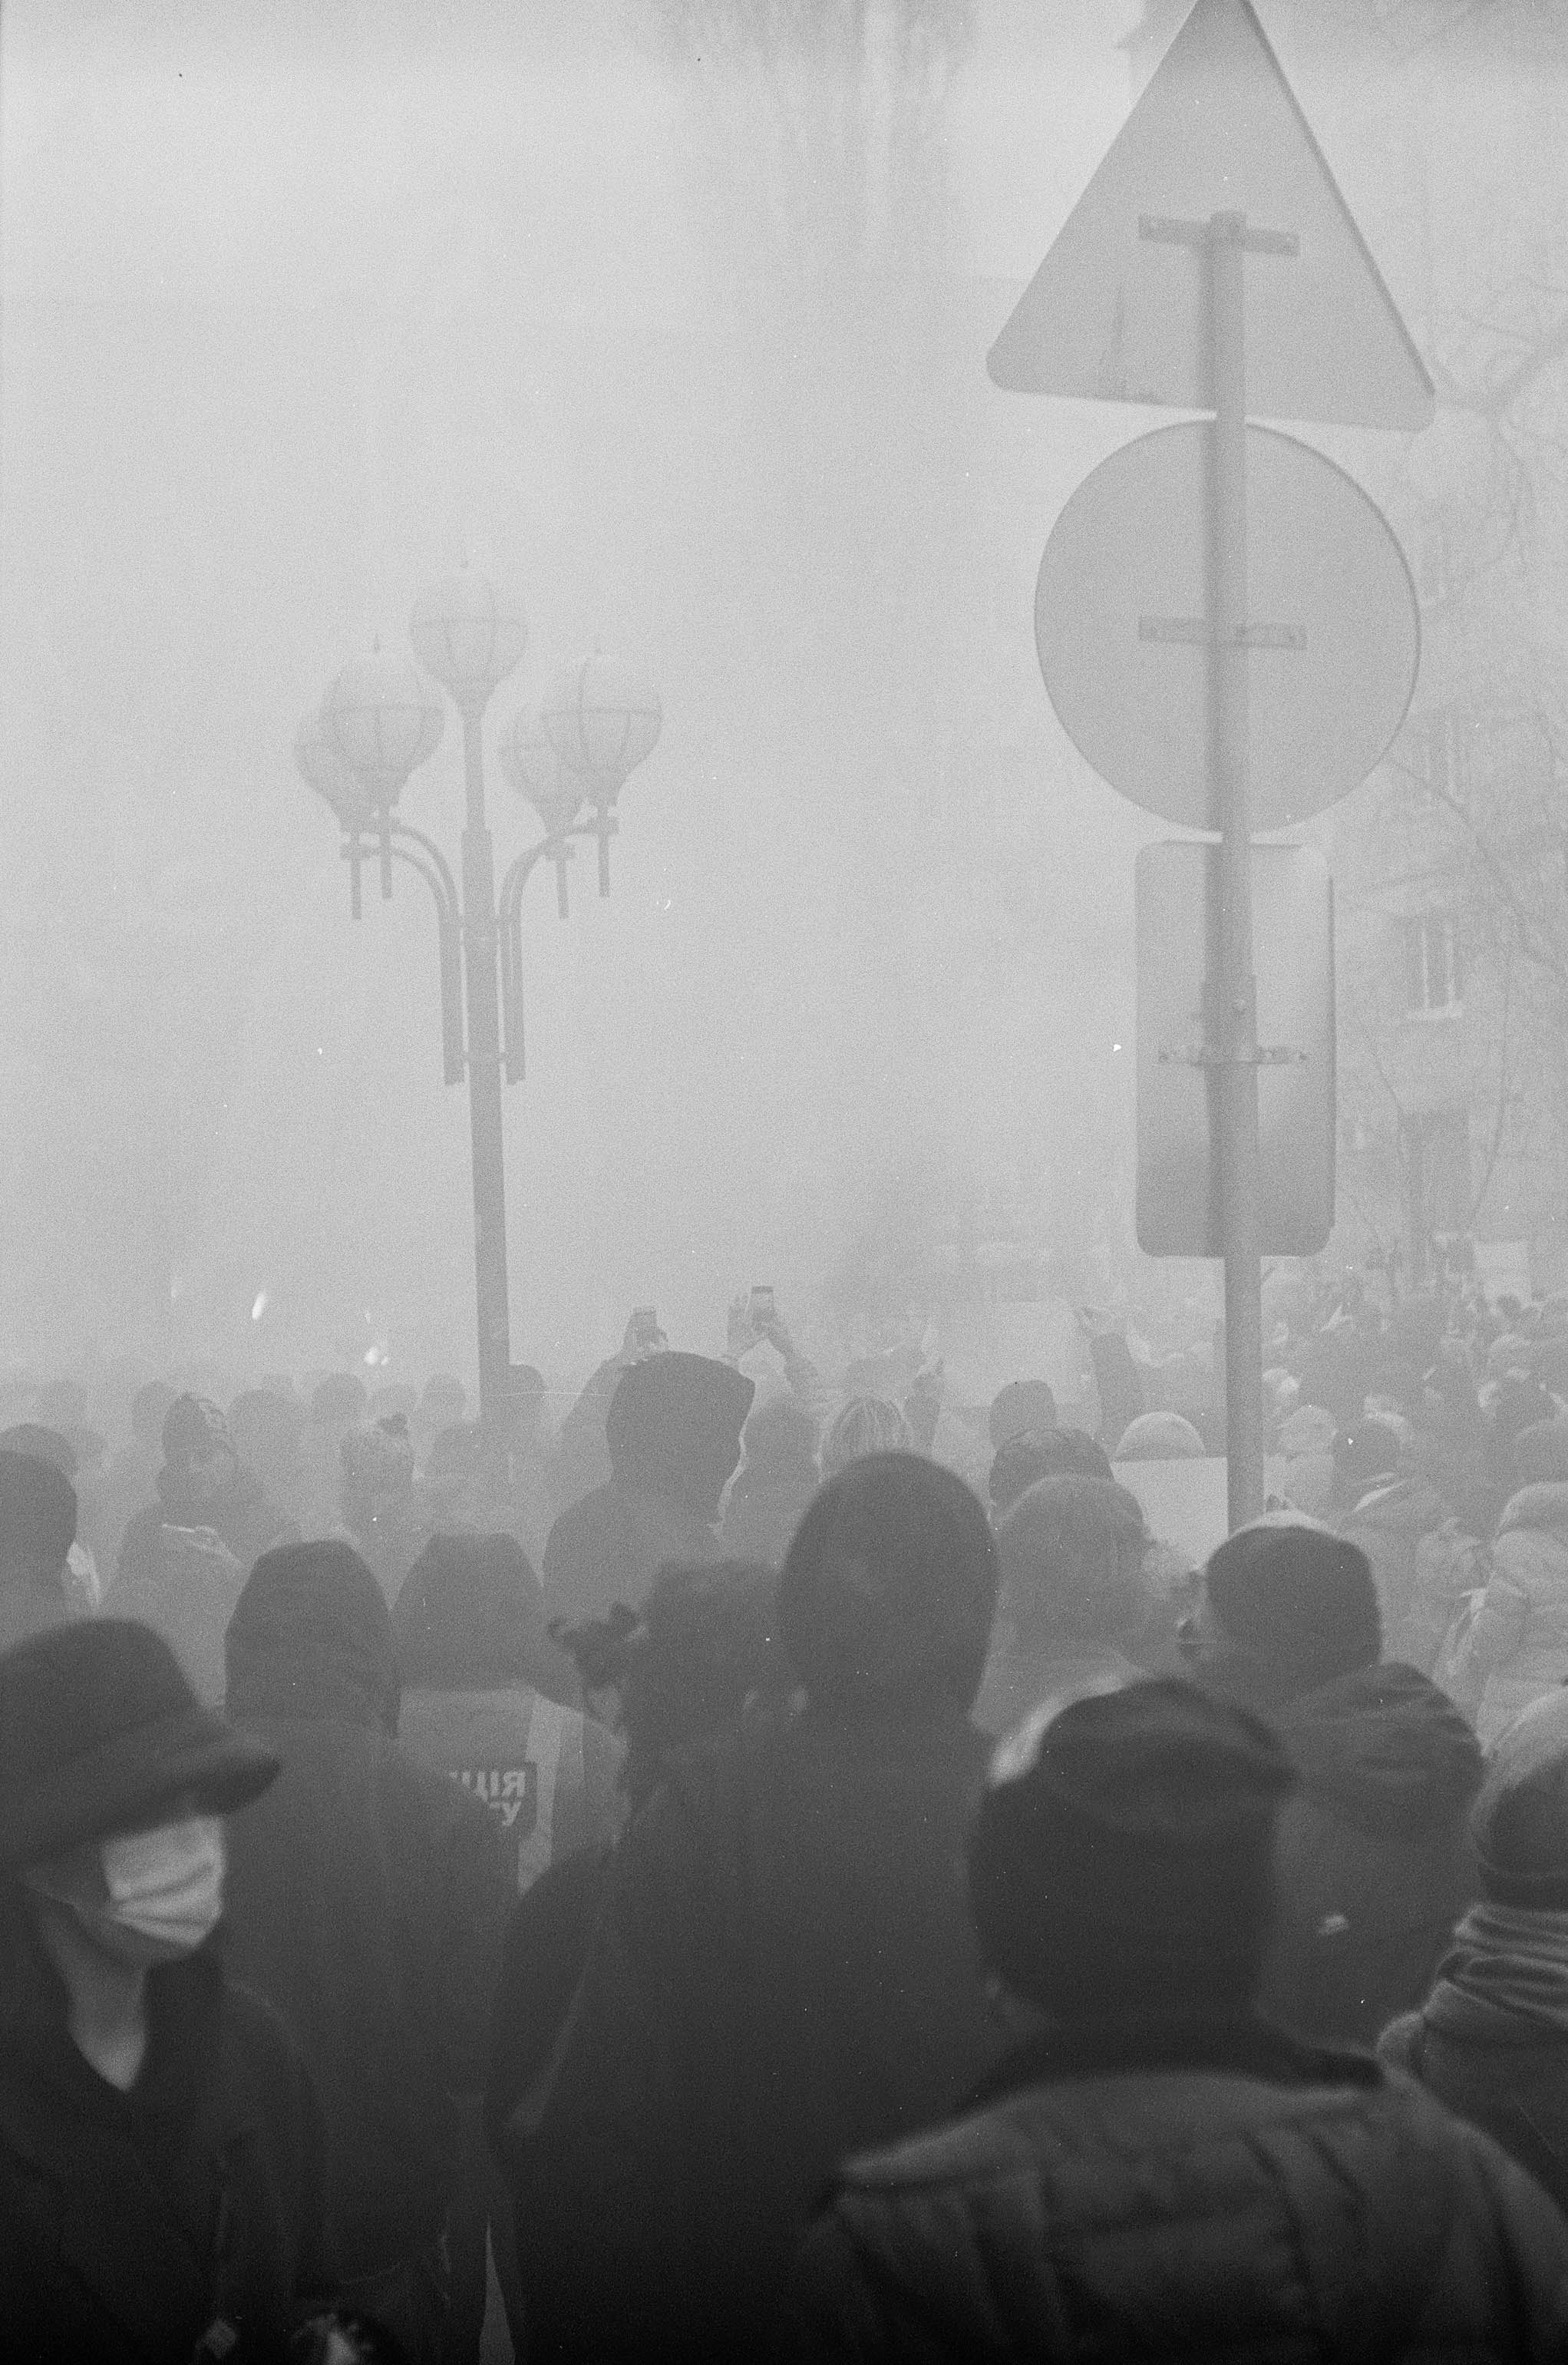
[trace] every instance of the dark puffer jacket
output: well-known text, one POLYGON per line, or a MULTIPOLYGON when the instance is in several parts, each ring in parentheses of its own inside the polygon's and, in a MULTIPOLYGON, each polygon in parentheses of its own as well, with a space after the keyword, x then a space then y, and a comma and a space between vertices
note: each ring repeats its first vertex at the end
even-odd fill
POLYGON ((1034 2359, 1260 2360, 1310 2358, 1328 2365, 1418 2365, 1418 2360, 1549 2360, 1568 2344, 1568 2227, 1545 2195, 1484 2135, 1450 2119, 1416 2089, 1360 2057, 1318 2055, 1260 2033, 1190 2046, 1185 2061, 1046 2047, 1019 2056, 972 2115, 892 2150, 849 2162, 796 2265, 775 2357, 790 2365, 1018 2365, 1034 2359))

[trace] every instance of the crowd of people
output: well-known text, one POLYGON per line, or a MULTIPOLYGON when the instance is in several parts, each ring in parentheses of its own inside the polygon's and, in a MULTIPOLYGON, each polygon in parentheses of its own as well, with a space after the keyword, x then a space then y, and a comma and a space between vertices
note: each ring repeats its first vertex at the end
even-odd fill
POLYGON ((478 1424, 454 1378, 371 1395, 353 1373, 214 1395, 154 1380, 113 1409, 68 1379, 29 1384, 0 1441, 0 2285, 7 2356, 154 2365, 175 2359, 1562 2359, 1568 2346, 1568 1298, 1525 1304, 1460 1283, 1382 1306, 1356 1276, 1317 1284, 1290 1275, 1270 1294, 1268 1508, 1194 1565, 1148 1526, 1137 1467, 1223 1448, 1215 1351, 1154 1355, 1132 1324, 1083 1315, 1092 1390, 1073 1404, 1025 1373, 980 1409, 946 1404, 941 1367, 916 1355, 853 1366, 833 1390, 768 1308, 734 1308, 724 1357, 678 1352, 642 1317, 554 1429, 540 1373, 516 1369, 501 1421, 478 1424))

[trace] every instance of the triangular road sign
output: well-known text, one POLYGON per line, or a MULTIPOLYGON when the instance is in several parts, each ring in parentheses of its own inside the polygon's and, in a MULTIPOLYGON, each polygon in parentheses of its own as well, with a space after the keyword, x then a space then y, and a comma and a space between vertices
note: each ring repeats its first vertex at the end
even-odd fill
POLYGON ((1249 230, 1294 236, 1297 253, 1249 252, 1245 259, 1247 411, 1257 417, 1419 430, 1433 417, 1433 387, 1248 0, 1199 0, 993 346, 988 368, 998 386, 1023 392, 1208 409, 1205 257, 1201 246, 1140 235, 1140 220, 1204 224, 1217 212, 1241 212, 1249 230))

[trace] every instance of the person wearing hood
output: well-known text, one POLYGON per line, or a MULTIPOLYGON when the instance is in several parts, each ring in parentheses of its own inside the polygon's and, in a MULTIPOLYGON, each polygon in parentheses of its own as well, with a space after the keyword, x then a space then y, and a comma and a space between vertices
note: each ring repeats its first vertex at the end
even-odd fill
POLYGON ((1023 1494, 1041 1478, 1077 1475, 1114 1483, 1111 1463, 1102 1445, 1084 1431, 1073 1428, 1050 1429, 1041 1434, 1025 1432, 1010 1437, 996 1450, 989 1471, 987 1489, 994 1522, 1000 1521, 1023 1494))
POLYGON ((400 2339, 409 2365, 436 2365, 450 2311, 444 2241, 459 2163, 460 2104, 482 2091, 485 2042, 506 1912, 515 1892, 496 1820, 455 1782, 419 1764, 396 1740, 400 1687, 390 1615, 373 1574, 347 1543, 327 1541, 276 1549, 257 1561, 228 1632, 228 1711, 239 1727, 280 1761, 280 1779, 234 1834, 230 1868, 230 1951, 236 1971, 282 2011, 299 2040, 321 2098, 327 2130, 327 2203, 349 2295, 400 2339))
POLYGON ((1513 1440, 1514 1491, 1504 1506, 1490 1549, 1490 1574, 1453 1671, 1452 1696, 1474 1720, 1484 1745, 1494 1740, 1522 1708, 1568 1679, 1568 1419, 1560 1418, 1525 1429, 1513 1440))
POLYGON ((1391 2023, 1378 2044, 1381 2059, 1419 2079, 1447 2109, 1487 2131, 1568 2213, 1568 1693, 1559 1688, 1523 1711, 1496 1743, 1470 1817, 1482 1896, 1460 1922, 1424 2004, 1391 2023))
POLYGON ((937 2360, 1317 2359, 1317 2365, 1428 2365, 1442 2358, 1546 2365, 1568 2345, 1568 2228, 1542 2192, 1485 2135, 1453 2121, 1406 2079, 1389 2078, 1368 2055, 1307 2045, 1271 2025, 1259 2006, 1275 1887, 1273 1824, 1293 1783, 1290 1762, 1265 1724, 1182 1683, 1160 1680, 1039 1712, 998 1752, 969 1845, 969 1893, 980 1945, 1022 2040, 976 2085, 951 2123, 841 2166, 790 2275, 772 2353, 778 2365, 937 2365, 937 2360))
POLYGON ((6 2354, 21 2359, 92 2359, 92 2365, 160 2365, 161 2359, 230 2359, 234 2365, 283 2365, 292 2335, 330 2302, 334 2281, 322 2210, 322 2133, 317 2102, 297 2046, 274 2009, 230 1977, 223 1945, 226 1848, 278 1771, 275 1757, 199 1706, 166 1643, 144 1626, 105 1617, 39 1634, 0 1656, 0 2214, 6 2354))
POLYGON ((164 1463, 157 1480, 159 1500, 131 1519, 123 1540, 112 1600, 114 1615, 141 1620, 166 1638, 204 1704, 220 1705, 224 1689, 223 1636, 252 1565, 263 1551, 291 1540, 296 1530, 266 1498, 257 1479, 237 1459, 222 1409, 212 1400, 185 1394, 171 1406, 163 1426, 164 1463))
POLYGON ((19 1452, 0 1450, 0 1650, 87 1611, 70 1582, 68 1561, 76 1526, 76 1498, 69 1480, 51 1462, 19 1452))
POLYGON ((609 1481, 612 1471, 607 1445, 607 1423, 610 1405, 625 1372, 638 1362, 668 1352, 668 1340, 647 1308, 640 1308, 630 1314, 620 1348, 596 1367, 561 1424, 550 1471, 551 1488, 560 1517, 609 1481))
POLYGON ((729 1556, 780 1567, 795 1530, 820 1485, 816 1421, 793 1395, 782 1394, 753 1407, 743 1433, 744 1459, 726 1502, 722 1532, 722 1550, 729 1556))
POLYGON ((994 1541, 981 1506, 953 1474, 912 1455, 872 1455, 824 1485, 795 1534, 778 1586, 779 1632, 805 1697, 798 1712, 746 1723, 706 1750, 676 1758, 616 1851, 584 1975, 551 2063, 513 2110, 506 2146, 540 2253, 550 2264, 554 2357, 621 2359, 749 2357, 764 2342, 774 2300, 821 2180, 846 2150, 909 2132, 945 2110, 1000 2045, 962 1893, 961 1843, 990 1749, 971 1721, 998 1586, 994 1541))
POLYGON ((742 1432, 755 1393, 753 1382, 725 1362, 694 1354, 665 1351, 625 1367, 610 1405, 606 1430, 611 1477, 556 1519, 546 1550, 543 1577, 549 1617, 572 1620, 602 1615, 617 1601, 634 1608, 644 1599, 655 1570, 666 1562, 700 1562, 720 1556, 715 1529, 723 1491, 740 1459, 742 1432))
POLYGON ((565 1701, 578 1687, 570 1657, 546 1632, 541 1584, 514 1537, 503 1532, 479 1536, 438 1534, 430 1540, 410 1571, 392 1615, 402 1688, 399 1742, 416 1759, 457 1781, 489 1809, 501 1833, 512 1888, 521 1896, 551 1863, 578 1848, 604 1845, 614 1833, 620 1752, 605 1726, 565 1701))
POLYGON ((1301 2035, 1371 2045, 1389 2020, 1421 1999, 1455 1920, 1475 1889, 1465 1817, 1481 1779, 1481 1753, 1470 1726, 1435 1685, 1410 1666, 1382 1663, 1378 1600, 1364 1553, 1314 1522, 1271 1514, 1229 1537, 1207 1561, 1191 1670, 1200 1686, 1263 1717, 1280 1732, 1300 1780, 1279 1821, 1279 1915, 1263 1990, 1264 2006, 1301 2035))
POLYGON ((1000 1737, 1044 1698, 1135 1681, 1142 1671, 1130 1653, 1154 1622, 1157 1605, 1143 1571, 1150 1542, 1141 1508, 1133 1496, 1113 1481, 1063 1474, 1039 1480, 1023 1494, 996 1527, 1002 1582, 997 1620, 974 1715, 980 1728, 1000 1737))
POLYGON ((0 1452, 21 1455, 53 1465, 71 1486, 74 1507, 73 1535, 66 1558, 63 1583, 73 1610, 78 1614, 92 1614, 102 1607, 106 1588, 95 1553, 84 1539, 82 1487, 76 1446, 63 1431, 30 1421, 0 1431, 0 1452))

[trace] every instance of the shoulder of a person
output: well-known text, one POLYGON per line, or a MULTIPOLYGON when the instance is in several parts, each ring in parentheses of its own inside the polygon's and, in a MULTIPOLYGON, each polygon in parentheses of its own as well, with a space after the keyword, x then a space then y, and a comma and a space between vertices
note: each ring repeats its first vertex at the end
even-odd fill
POLYGON ((486 1805, 450 1774, 421 1764, 408 1746, 387 1735, 377 1754, 378 1782, 383 1799, 432 1844, 472 1839, 495 1831, 495 1821, 486 1805))

